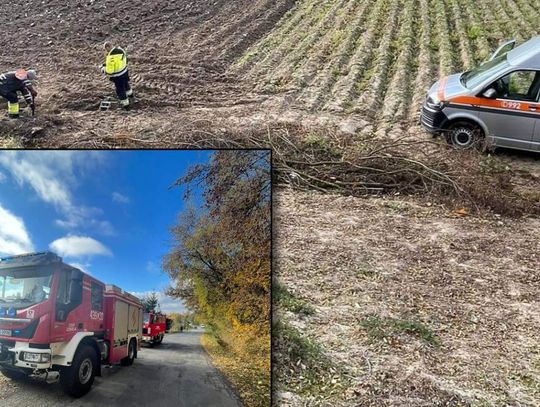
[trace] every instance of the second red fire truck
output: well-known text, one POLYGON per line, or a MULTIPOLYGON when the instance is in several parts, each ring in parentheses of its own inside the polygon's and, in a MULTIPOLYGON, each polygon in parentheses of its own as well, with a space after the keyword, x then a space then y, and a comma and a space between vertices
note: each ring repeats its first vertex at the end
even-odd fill
POLYGON ((49 252, 0 258, 0 372, 9 377, 16 378, 27 376, 51 382, 59 380, 64 390, 73 397, 80 397, 89 391, 96 376, 101 376, 101 365, 118 363, 126 366, 134 363, 142 338, 142 304, 139 299, 115 286, 105 284, 62 261, 61 257, 49 252))
POLYGON ((152 346, 161 344, 163 340, 165 333, 167 330, 167 320, 166 316, 160 312, 145 312, 143 315, 143 336, 142 338, 143 342, 149 343, 151 347, 152 346))

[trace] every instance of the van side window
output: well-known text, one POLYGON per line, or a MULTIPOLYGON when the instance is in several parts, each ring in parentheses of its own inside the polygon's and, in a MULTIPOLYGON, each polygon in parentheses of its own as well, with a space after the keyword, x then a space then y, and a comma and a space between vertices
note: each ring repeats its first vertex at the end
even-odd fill
POLYGON ((102 311, 103 303, 102 305, 103 299, 103 287, 100 285, 92 282, 91 287, 91 309, 95 311, 102 311))
POLYGON ((497 91, 497 98, 501 98, 522 101, 536 101, 538 93, 538 86, 540 86, 540 73, 536 71, 526 70, 512 72, 496 81, 492 86, 497 91))

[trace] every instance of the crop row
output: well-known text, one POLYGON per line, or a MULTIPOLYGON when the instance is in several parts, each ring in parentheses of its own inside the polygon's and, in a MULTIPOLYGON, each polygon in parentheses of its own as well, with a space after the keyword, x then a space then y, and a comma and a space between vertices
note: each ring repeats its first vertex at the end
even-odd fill
POLYGON ((287 92, 296 96, 298 104, 311 111, 324 110, 349 113, 359 113, 379 124, 408 122, 416 118, 419 106, 429 85, 441 76, 473 67, 484 61, 503 39, 512 38, 522 41, 540 33, 540 0, 300 0, 271 33, 251 48, 237 64, 238 71, 251 81, 258 91, 276 93, 287 92))

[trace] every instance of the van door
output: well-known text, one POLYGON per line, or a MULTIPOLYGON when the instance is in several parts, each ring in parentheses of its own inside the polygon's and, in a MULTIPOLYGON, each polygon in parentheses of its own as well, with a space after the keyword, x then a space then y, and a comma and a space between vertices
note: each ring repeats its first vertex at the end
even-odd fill
POLYGON ((538 117, 536 118, 533 139, 532 144, 533 150, 540 151, 540 72, 538 75, 538 79, 536 87, 537 87, 537 96, 535 105, 531 104, 528 109, 532 112, 537 113, 538 117))
POLYGON ((515 48, 516 42, 515 38, 500 45, 500 46, 492 55, 489 60, 493 60, 498 57, 506 54, 515 48))
POLYGON ((528 150, 532 149, 533 137, 535 130, 535 124, 538 120, 538 113, 535 109, 537 97, 536 88, 540 82, 540 72, 531 70, 516 70, 499 79, 485 89, 495 89, 496 93, 494 100, 487 99, 485 105, 480 106, 479 118, 486 124, 496 146, 528 150))
MULTIPOLYGON (((540 118, 536 120, 535 127, 535 133, 534 133, 532 149, 536 151, 540 151, 540 118)), ((540 106, 539 104, 539 108, 540 110, 540 106)))

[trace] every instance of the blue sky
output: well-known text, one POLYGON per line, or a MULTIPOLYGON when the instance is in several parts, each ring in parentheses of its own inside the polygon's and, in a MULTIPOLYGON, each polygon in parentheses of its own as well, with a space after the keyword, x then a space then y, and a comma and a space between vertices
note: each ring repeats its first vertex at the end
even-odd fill
MULTIPOLYGON (((170 247, 169 229, 175 222, 178 214, 186 204, 183 200, 183 189, 170 187, 178 177, 182 176, 190 165, 208 161, 212 151, 0 151, 0 256, 24 252, 51 250, 62 256, 65 262, 78 266, 103 282, 115 284, 123 289, 141 295, 151 290, 161 291, 169 284, 168 276, 161 271, 161 259, 170 247)), ((163 311, 184 311, 179 300, 168 298, 161 294, 160 298, 163 311)), ((194 204, 201 204, 196 195, 194 204)))

